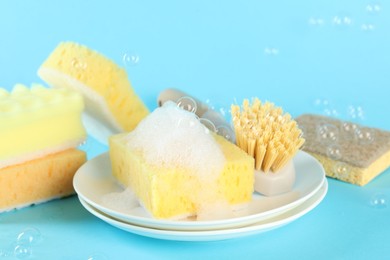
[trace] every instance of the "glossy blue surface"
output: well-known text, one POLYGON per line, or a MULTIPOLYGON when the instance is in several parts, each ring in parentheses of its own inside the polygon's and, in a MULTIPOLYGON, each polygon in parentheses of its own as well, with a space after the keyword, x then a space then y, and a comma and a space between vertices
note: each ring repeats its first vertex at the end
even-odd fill
MULTIPOLYGON (((390 131, 389 75, 390 61, 390 5, 388 1, 351 0, 345 1, 111 1, 102 2, 69 0, 61 2, 37 0, 33 1, 3 1, 0 5, 0 86, 10 89, 15 83, 41 82, 36 73, 39 66, 60 41, 76 41, 99 51, 120 64, 124 55, 137 55, 139 62, 126 68, 134 88, 150 109, 155 109, 157 95, 165 88, 174 87, 181 89, 203 100, 208 100, 218 108, 228 108, 232 102, 255 96, 275 103, 294 116, 307 112, 326 113, 337 112, 339 118, 351 120, 390 131), (363 111, 364 118, 360 117, 358 111, 363 111)), ((75 196, 0 215, 0 259, 11 259, 16 256, 3 256, 15 247, 14 241, 23 229, 34 227, 40 231, 42 238, 32 249, 30 259, 107 259, 234 259, 241 258, 264 259, 388 259, 390 255, 390 169, 363 188, 329 179, 329 191, 324 201, 312 212, 284 227, 262 234, 231 240, 216 242, 178 242, 158 240, 139 236, 116 229, 91 215, 82 207, 75 196), (381 204, 376 207, 371 204, 374 199, 381 204)), ((108 149, 91 138, 85 147, 90 159, 108 149)))

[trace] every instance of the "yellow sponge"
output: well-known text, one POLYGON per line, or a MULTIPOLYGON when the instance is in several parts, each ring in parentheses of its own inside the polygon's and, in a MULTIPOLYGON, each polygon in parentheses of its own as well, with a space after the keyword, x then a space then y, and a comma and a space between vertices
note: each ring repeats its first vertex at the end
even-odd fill
POLYGON ((59 44, 56 48, 38 70, 38 75, 52 87, 64 87, 71 88, 78 91, 83 94, 86 106, 86 111, 96 119, 104 123, 111 132, 115 133, 132 130, 138 123, 142 119, 149 113, 146 107, 133 90, 129 81, 126 71, 118 66, 112 61, 97 52, 92 50, 85 46, 71 42, 64 42, 59 44))
POLYGON ((30 88, 20 84, 15 86, 11 92, 0 89, 0 169, 10 165, 17 164, 53 153, 75 147, 82 143, 86 137, 86 133, 81 120, 81 114, 84 107, 82 96, 73 91, 65 89, 48 89, 38 85, 34 85, 30 88))
POLYGON ((7 167, 0 170, 0 212, 22 207, 47 201, 56 198, 58 198, 73 194, 74 191, 72 183, 73 177, 78 168, 86 161, 86 156, 84 152, 74 149, 69 149, 65 151, 49 155, 45 157, 30 161, 25 163, 7 167))
POLYGON ((161 218, 176 219, 196 215, 202 202, 209 203, 217 202, 221 199, 231 205, 239 204, 249 202, 252 198, 254 178, 254 159, 236 146, 222 137, 215 135, 214 138, 221 149, 226 160, 225 164, 215 183, 208 183, 205 179, 198 176, 189 174, 191 170, 183 167, 174 168, 166 166, 161 166, 151 165, 146 162, 143 155, 139 151, 131 149, 127 146, 125 140, 127 134, 120 134, 111 137, 109 141, 110 147, 110 156, 112 165, 113 175, 125 186, 129 186, 135 193, 145 208, 156 218, 161 218))

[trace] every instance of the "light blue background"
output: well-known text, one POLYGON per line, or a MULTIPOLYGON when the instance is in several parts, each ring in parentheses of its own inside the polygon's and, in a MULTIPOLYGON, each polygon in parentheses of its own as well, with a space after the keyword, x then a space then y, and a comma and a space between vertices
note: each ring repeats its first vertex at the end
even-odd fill
MULTIPOLYGON (((390 105, 388 96, 390 80, 390 6, 388 1, 351 0, 347 1, 107 1, 8 1, 0 0, 0 86, 10 89, 15 83, 41 82, 36 73, 39 66, 59 42, 69 40, 84 44, 104 54, 121 65, 123 54, 138 55, 139 63, 126 67, 134 88, 150 109, 155 109, 157 95, 165 88, 174 87, 181 89, 203 100, 208 100, 218 108, 228 108, 232 102, 255 96, 276 103, 294 116, 309 112, 324 113, 335 110, 342 119, 356 120, 366 125, 390 130, 390 105), (364 118, 353 118, 348 107, 364 110, 364 118)), ((313 211, 289 225, 270 232, 233 240, 207 243, 173 242, 142 237, 116 229, 94 217, 81 207, 76 197, 56 201, 10 213, 0 215, 0 251, 9 247, 20 231, 28 227, 39 228, 44 239, 33 248, 32 259, 85 259, 94 254, 106 259, 210 259, 214 258, 235 259, 239 258, 270 259, 385 259, 390 257, 390 169, 363 188, 329 179, 329 192, 324 201, 313 211), (370 206, 370 202, 378 193, 387 207, 380 209, 370 206)), ((91 139, 85 147, 90 158, 108 149, 91 139)))

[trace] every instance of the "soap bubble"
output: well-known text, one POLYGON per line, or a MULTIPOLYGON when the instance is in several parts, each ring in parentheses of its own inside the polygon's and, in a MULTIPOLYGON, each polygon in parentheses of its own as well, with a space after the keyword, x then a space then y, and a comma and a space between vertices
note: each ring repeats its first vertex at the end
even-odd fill
POLYGON ((182 96, 184 97, 179 98, 176 103, 178 104, 176 105, 182 109, 186 110, 193 113, 196 113, 197 109, 197 105, 196 101, 192 98, 187 96, 182 96))
POLYGON ((264 49, 264 53, 265 55, 274 56, 278 55, 279 53, 280 52, 278 48, 271 47, 267 47, 264 49))
POLYGON ((32 253, 32 250, 30 246, 26 245, 21 245, 19 244, 15 246, 14 251, 14 256, 19 259, 24 259, 30 257, 32 253))
POLYGON ((335 178, 345 180, 348 176, 350 172, 350 168, 346 163, 342 162, 337 162, 333 167, 333 173, 335 178))
POLYGON ((327 143, 333 143, 338 141, 339 134, 339 130, 335 125, 331 124, 322 124, 317 126, 317 136, 320 142, 327 143))
POLYGON ((209 131, 216 132, 217 132, 217 130, 213 122, 208 119, 204 118, 200 118, 199 121, 205 126, 207 134, 209 131))
POLYGON ((324 99, 318 98, 314 100, 314 105, 317 106, 327 106, 329 105, 329 101, 326 99, 324 99))
POLYGON ((124 64, 124 66, 128 67, 130 66, 134 66, 138 64, 140 60, 139 56, 135 53, 125 53, 122 58, 122 60, 124 64))
POLYGON ((378 3, 369 3, 371 4, 367 4, 365 9, 368 13, 372 14, 376 14, 380 13, 382 8, 380 4, 378 3))
POLYGON ((325 108, 323 112, 325 114, 323 115, 334 117, 338 117, 339 115, 338 111, 336 109, 332 108, 325 108))
POLYGON ((359 127, 355 124, 350 122, 343 122, 341 125, 341 135, 343 139, 350 140, 355 140, 355 135, 356 129, 359 127))
POLYGON ((361 106, 357 106, 349 105, 347 109, 347 114, 352 121, 363 121, 365 118, 365 116, 363 108, 361 106))
POLYGON ((321 26, 325 24, 325 20, 322 18, 320 18, 310 17, 308 21, 309 24, 315 26, 321 26))
POLYGON ((217 134, 222 136, 229 141, 234 143, 235 141, 235 136, 234 132, 230 127, 221 125, 223 126, 219 126, 216 128, 217 134))
POLYGON ((347 122, 343 122, 342 125, 342 129, 345 133, 346 132, 353 134, 357 128, 357 125, 353 123, 347 122))
POLYGON ((320 98, 318 98, 313 101, 316 113, 321 114, 326 114, 327 111, 330 111, 331 108, 329 100, 320 98))
POLYGON ((71 60, 71 64, 72 68, 73 68, 77 70, 85 70, 87 67, 87 63, 81 59, 79 58, 74 58, 71 60))
POLYGON ((339 27, 345 26, 349 26, 352 25, 353 22, 351 17, 349 15, 345 14, 337 14, 339 15, 335 15, 332 19, 332 24, 339 27))
POLYGON ((341 153, 341 149, 339 145, 335 144, 333 145, 328 146, 326 152, 328 157, 333 160, 338 160, 340 159, 342 155, 341 153))
POLYGON ((370 23, 365 23, 361 25, 361 27, 362 31, 366 31, 369 32, 375 30, 375 25, 370 23))
POLYGON ((20 245, 27 245, 31 244, 32 245, 36 244, 41 241, 42 237, 40 232, 38 229, 31 227, 25 229, 20 233, 18 234, 17 239, 17 243, 20 245))
POLYGON ((368 128, 356 128, 355 131, 355 136, 358 143, 363 144, 370 144, 374 142, 375 138, 375 133, 371 130, 368 128))
POLYGON ((230 116, 230 111, 224 107, 220 107, 218 110, 219 113, 225 118, 228 116, 230 116))
POLYGON ((376 209, 383 209, 387 207, 387 196, 385 194, 381 193, 376 193, 371 196, 369 204, 370 204, 370 206, 376 209))

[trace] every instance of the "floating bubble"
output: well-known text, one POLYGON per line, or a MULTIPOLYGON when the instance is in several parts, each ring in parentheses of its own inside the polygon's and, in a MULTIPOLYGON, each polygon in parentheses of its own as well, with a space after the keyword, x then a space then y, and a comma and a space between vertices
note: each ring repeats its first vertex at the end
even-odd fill
POLYGON ((363 108, 361 106, 357 106, 356 111, 357 116, 359 119, 364 120, 365 118, 363 108))
POLYGON ((321 18, 310 17, 308 21, 309 24, 315 26, 321 26, 325 24, 325 20, 321 18))
POLYGON ((356 121, 357 120, 363 121, 365 118, 365 116, 363 108, 361 106, 357 106, 349 105, 347 109, 347 114, 349 118, 356 121))
POLYGON ((332 24, 338 26, 348 26, 352 25, 352 18, 350 16, 341 14, 339 15, 337 15, 332 18, 332 24))
POLYGON ((270 48, 271 47, 266 47, 264 50, 264 54, 267 55, 274 56, 278 55, 280 51, 278 50, 280 49, 272 47, 270 48))
POLYGON ((314 100, 314 105, 317 106, 327 106, 329 105, 329 101, 326 99, 322 99, 318 98, 314 100))
POLYGON ((210 99, 206 99, 205 102, 210 109, 214 110, 215 108, 215 107, 210 99))
POLYGON ((220 135, 222 136, 229 141, 234 143, 235 141, 235 136, 234 132, 230 127, 226 126, 218 126, 216 130, 218 135, 220 135))
POLYGON ((371 129, 367 128, 356 128, 355 131, 355 136, 358 143, 363 144, 370 144, 374 142, 375 138, 375 134, 371 129))
POLYGON ((329 100, 325 99, 318 98, 316 99, 315 99, 313 103, 315 108, 316 113, 323 114, 327 115, 332 113, 332 108, 329 100))
POLYGON ((218 110, 219 114, 220 113, 225 119, 227 115, 228 117, 230 113, 229 112, 226 108, 222 107, 221 106, 218 110))
POLYGON ((352 117, 350 118, 355 118, 356 116, 356 110, 354 106, 348 106, 347 110, 348 116, 352 117))
POLYGON ((208 119, 204 118, 200 118, 199 121, 205 126, 207 134, 209 131, 216 132, 217 132, 217 130, 213 122, 208 119))
POLYGON ((376 209, 383 209, 387 207, 388 199, 386 195, 382 193, 376 193, 372 195, 369 202, 370 206, 376 209))
POLYGON ((365 23, 361 25, 361 29, 364 31, 371 31, 375 30, 375 25, 374 25, 370 23, 365 23))
POLYGON ((138 64, 140 60, 139 56, 135 53, 125 53, 122 58, 122 60, 124 64, 124 66, 128 67, 130 66, 134 66, 138 64))
POLYGON ((356 124, 349 122, 343 122, 341 125, 341 135, 343 139, 350 140, 354 140, 356 139, 355 134, 356 136, 356 129, 358 128, 356 124))
POLYGON ((87 67, 87 63, 82 60, 83 59, 78 58, 74 58, 71 60, 71 64, 72 68, 76 69, 77 70, 85 70, 87 67))
POLYGON ((331 124, 322 124, 317 126, 317 136, 320 142, 327 143, 334 143, 338 141, 339 135, 339 130, 335 125, 331 124))
POLYGON ((345 132, 347 132, 353 134, 357 128, 357 125, 353 123, 347 122, 343 122, 341 126, 342 126, 342 130, 345 132))
POLYGON ((335 178, 344 180, 345 179, 347 178, 350 172, 350 168, 346 163, 342 162, 337 162, 333 167, 333 173, 335 178))
POLYGON ((337 117, 339 116, 339 114, 337 110, 333 108, 325 108, 323 112, 326 116, 337 117))
POLYGON ((32 250, 30 246, 26 245, 22 245, 18 244, 20 245, 16 245, 14 249, 14 256, 19 259, 23 259, 28 258, 31 256, 32 252, 32 250))
POLYGON ((182 109, 186 110, 193 113, 196 113, 197 109, 197 105, 196 101, 193 98, 186 96, 179 98, 176 103, 178 104, 176 105, 182 109))
POLYGON ((34 245, 40 242, 42 238, 42 236, 39 230, 35 228, 31 227, 25 229, 20 233, 18 234, 17 239, 17 243, 20 245, 34 245))
POLYGON ((340 159, 342 155, 341 151, 341 147, 339 145, 335 144, 336 145, 332 145, 328 146, 326 151, 327 155, 330 159, 337 160, 339 160, 340 159))
POLYGON ((377 14, 381 12, 382 8, 380 4, 378 3, 370 3, 372 4, 367 4, 365 9, 368 13, 373 14, 377 14))

